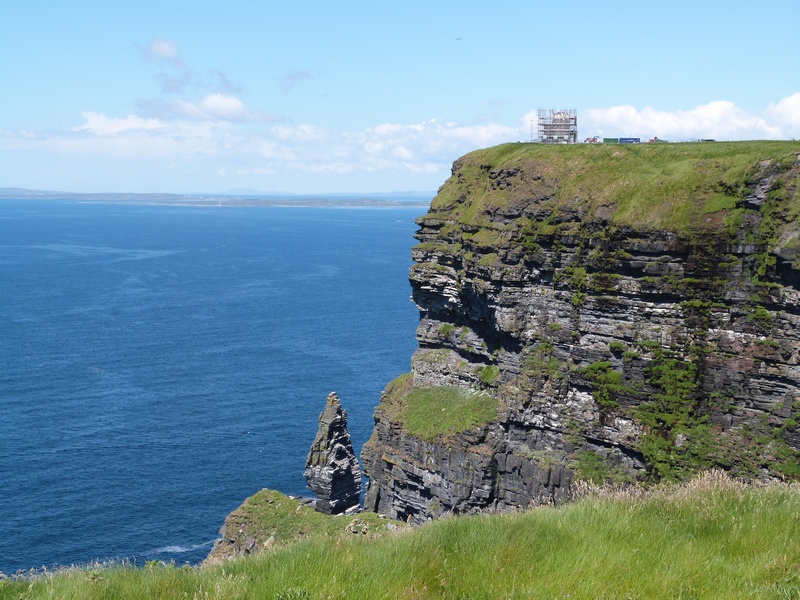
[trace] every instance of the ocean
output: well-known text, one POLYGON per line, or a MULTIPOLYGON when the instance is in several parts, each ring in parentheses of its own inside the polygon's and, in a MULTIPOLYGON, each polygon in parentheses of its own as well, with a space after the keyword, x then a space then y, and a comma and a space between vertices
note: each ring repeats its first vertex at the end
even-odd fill
POLYGON ((207 555, 227 514, 260 488, 274 488, 288 494, 309 495, 302 472, 328 392, 337 391, 348 413, 350 430, 357 453, 372 432, 372 413, 387 382, 409 370, 418 319, 407 278, 416 217, 426 211, 420 207, 364 208, 208 207, 91 204, 72 201, 2 200, 0 204, 0 569, 8 575, 19 570, 111 560, 199 562, 207 555))

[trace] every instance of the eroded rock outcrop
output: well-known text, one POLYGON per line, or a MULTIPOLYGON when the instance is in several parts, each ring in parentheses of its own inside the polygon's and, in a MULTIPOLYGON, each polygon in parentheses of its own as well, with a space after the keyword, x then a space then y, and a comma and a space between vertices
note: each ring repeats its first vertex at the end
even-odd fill
POLYGON ((317 495, 316 510, 326 514, 339 514, 358 507, 360 503, 361 485, 361 470, 352 445, 347 425, 347 412, 343 408, 337 394, 333 392, 328 396, 325 410, 320 414, 318 431, 307 458, 305 475, 308 485, 317 495))
POLYGON ((800 477, 800 191, 800 144, 787 142, 708 144, 678 144, 655 147, 552 147, 514 144, 472 153, 454 163, 453 173, 419 223, 410 282, 421 316, 411 374, 389 386, 375 412, 375 430, 361 454, 370 481, 364 508, 416 523, 440 514, 524 505, 565 498, 575 478, 624 481, 679 479, 713 465, 750 478, 800 477), (438 418, 432 390, 461 389, 467 403, 474 393, 488 394, 497 403, 494 416, 443 424, 439 430, 414 429, 421 412, 438 418))

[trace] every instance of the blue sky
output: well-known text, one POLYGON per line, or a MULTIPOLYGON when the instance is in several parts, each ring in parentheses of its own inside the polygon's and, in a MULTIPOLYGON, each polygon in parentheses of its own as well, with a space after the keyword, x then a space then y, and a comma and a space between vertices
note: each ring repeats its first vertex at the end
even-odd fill
POLYGON ((746 1, 507 1, 244 1, 1 0, 0 9, 0 186, 92 192, 220 193, 234 189, 303 193, 435 190, 448 177, 452 161, 470 150, 505 142, 530 140, 531 118, 537 108, 577 108, 579 135, 659 137, 663 139, 800 139, 800 3, 796 0, 746 1))

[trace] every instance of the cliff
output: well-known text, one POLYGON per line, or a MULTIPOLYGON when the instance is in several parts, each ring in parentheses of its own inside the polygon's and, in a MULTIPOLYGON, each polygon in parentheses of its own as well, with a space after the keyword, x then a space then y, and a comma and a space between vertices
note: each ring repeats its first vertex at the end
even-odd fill
POLYGON ((417 523, 444 514, 563 500, 576 478, 624 482, 682 479, 701 469, 719 467, 749 478, 797 478, 800 474, 800 332, 800 220, 800 142, 741 142, 622 146, 509 144, 468 154, 454 163, 452 173, 419 223, 409 281, 421 315, 411 372, 388 385, 375 412, 375 431, 361 453, 369 481, 364 508, 417 523))

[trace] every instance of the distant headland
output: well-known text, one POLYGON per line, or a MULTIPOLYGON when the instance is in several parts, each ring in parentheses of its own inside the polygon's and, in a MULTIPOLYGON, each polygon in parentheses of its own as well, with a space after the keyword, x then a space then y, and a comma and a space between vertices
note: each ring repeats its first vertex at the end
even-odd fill
POLYGON ((39 200, 69 200, 86 203, 156 205, 175 206, 281 206, 314 207, 428 207, 436 192, 405 192, 337 194, 324 194, 308 195, 281 193, 258 193, 192 194, 148 193, 88 193, 42 190, 34 190, 22 188, 0 188, 0 200, 8 199, 39 200))

